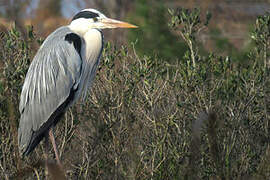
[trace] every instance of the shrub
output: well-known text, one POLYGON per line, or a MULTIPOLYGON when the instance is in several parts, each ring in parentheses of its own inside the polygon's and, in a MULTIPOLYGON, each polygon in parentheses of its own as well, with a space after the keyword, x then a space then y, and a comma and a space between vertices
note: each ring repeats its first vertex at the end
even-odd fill
MULTIPOLYGON (((174 28, 183 27, 182 33, 193 33, 184 35, 185 42, 192 42, 185 57, 172 65, 155 57, 144 56, 138 57, 134 45, 117 49, 107 42, 103 54, 103 59, 97 74, 95 82, 85 101, 81 102, 70 108, 56 128, 57 143, 59 147, 61 156, 68 178, 73 179, 83 178, 92 179, 236 179, 250 178, 268 179, 270 170, 269 135, 269 69, 264 64, 265 59, 260 54, 268 54, 268 48, 261 49, 259 53, 257 47, 263 45, 268 39, 256 41, 256 37, 261 33, 261 26, 257 25, 253 35, 257 44, 253 51, 247 56, 246 64, 242 64, 231 61, 230 57, 223 57, 211 53, 206 56, 202 56, 196 51, 198 27, 204 27, 208 24, 201 21, 198 9, 188 10, 184 9, 170 10, 174 28), (183 32, 186 28, 192 31, 183 32)), ((0 98, 1 107, 0 112, 1 123, 0 170, 1 177, 18 177, 23 175, 30 178, 36 176, 45 177, 43 165, 39 163, 43 153, 42 145, 38 146, 30 156, 21 161, 17 151, 16 128, 19 117, 18 110, 18 99, 27 68, 34 53, 30 47, 36 37, 23 40, 17 30, 13 29, 4 35, 1 45, 1 75, 0 98)), ((264 18, 256 23, 269 23, 264 18)), ((32 35, 31 28, 28 33, 32 35)))

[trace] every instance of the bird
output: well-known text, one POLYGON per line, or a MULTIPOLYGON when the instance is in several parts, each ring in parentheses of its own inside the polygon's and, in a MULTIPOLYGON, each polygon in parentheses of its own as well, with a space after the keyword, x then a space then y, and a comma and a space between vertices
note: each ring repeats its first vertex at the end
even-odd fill
POLYGON ((99 11, 95 9, 83 9, 74 16, 69 24, 58 28, 47 37, 42 44, 35 55, 30 65, 25 78, 21 93, 19 106, 20 116, 18 131, 18 145, 21 156, 28 156, 45 137, 45 147, 48 147, 48 139, 50 139, 53 147, 57 163, 61 165, 53 132, 53 129, 59 121, 67 109, 80 99, 85 99, 86 94, 93 82, 100 60, 104 44, 103 29, 124 28, 137 28, 137 26, 126 22, 113 19, 107 17, 99 11))

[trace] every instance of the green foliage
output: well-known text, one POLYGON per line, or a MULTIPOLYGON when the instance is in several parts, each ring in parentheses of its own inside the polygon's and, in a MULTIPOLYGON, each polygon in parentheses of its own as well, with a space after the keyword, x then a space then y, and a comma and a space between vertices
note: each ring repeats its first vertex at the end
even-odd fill
POLYGON ((269 48, 270 30, 270 13, 268 13, 266 14, 258 17, 256 21, 254 30, 251 35, 251 37, 254 41, 256 45, 256 51, 258 58, 259 56, 263 59, 264 65, 264 66, 268 68, 270 67, 269 58, 269 48))
POLYGON ((241 50, 240 50, 235 47, 234 47, 233 43, 230 42, 228 38, 224 37, 219 29, 215 28, 211 28, 209 31, 209 36, 210 34, 211 39, 214 43, 215 47, 214 49, 216 53, 223 55, 228 55, 232 57, 230 58, 234 61, 240 62, 246 64, 246 65, 250 63, 251 62, 247 61, 248 59, 246 54, 251 51, 254 46, 252 43, 250 43, 245 47, 241 50))
MULTIPOLYGON (((130 48, 125 47, 117 48, 110 44, 106 44, 103 54, 103 58, 94 84, 84 103, 80 102, 70 109, 56 127, 56 133, 62 161, 69 179, 248 179, 270 179, 269 117, 270 107, 270 90, 269 70, 265 68, 261 54, 268 54, 268 49, 253 49, 247 56, 249 63, 245 64, 232 61, 231 57, 224 57, 211 53, 205 56, 197 52, 198 43, 196 35, 209 21, 201 22, 199 9, 179 9, 169 11, 172 16, 171 27, 178 29, 180 24, 181 36, 189 48, 184 59, 180 56, 178 61, 173 63, 162 61, 157 57, 148 55, 138 56, 136 50, 137 44, 132 44, 130 48), (196 61, 192 60, 192 50, 196 61)), ((29 48, 33 39, 23 40, 18 32, 14 29, 6 33, 0 47, 5 48, 1 53, 1 70, 5 73, 1 73, 0 100, 1 104, 0 115, 1 140, 0 151, 0 177, 21 177, 20 171, 26 177, 33 178, 37 176, 42 179, 45 175, 43 165, 37 166, 35 162, 42 158, 42 145, 38 146, 32 154, 21 163, 17 154, 9 152, 16 152, 16 132, 8 130, 19 117, 11 112, 17 112, 19 92, 28 66, 33 53, 29 48), (30 171, 26 171, 26 167, 31 167, 30 171), (17 166, 18 161, 21 165, 17 166)), ((268 36, 259 36, 267 33, 264 26, 259 23, 267 22, 265 17, 263 21, 257 20, 256 30, 252 35, 258 46, 268 44, 268 36)), ((34 32, 29 32, 29 37, 37 38, 30 35, 34 32)))
POLYGON ((221 37, 221 33, 219 29, 211 29, 210 32, 211 36, 212 36, 215 43, 216 47, 218 51, 218 53, 221 53, 227 50, 227 53, 232 54, 234 49, 235 49, 232 44, 231 44, 227 38, 223 37, 221 37))
POLYGON ((169 9, 169 12, 172 17, 169 26, 175 29, 177 29, 181 24, 182 26, 179 32, 181 36, 188 46, 190 50, 186 52, 185 57, 188 60, 192 59, 192 63, 193 67, 196 67, 196 61, 197 61, 201 60, 198 54, 198 43, 196 39, 196 34, 198 34, 202 28, 203 28, 208 25, 210 18, 211 20, 211 15, 208 11, 207 13, 205 22, 203 23, 200 17, 200 9, 196 8, 192 10, 179 8, 175 11, 176 10, 169 9))
POLYGON ((186 51, 187 47, 184 42, 180 41, 174 33, 168 28, 167 24, 168 20, 167 7, 165 7, 163 0, 153 1, 155 0, 139 0, 135 2, 134 9, 135 9, 132 14, 130 14, 130 21, 139 26, 139 28, 133 31, 129 31, 129 40, 132 42, 136 42, 136 52, 141 56, 145 55, 152 56, 156 56, 160 59, 165 60, 169 62, 174 62, 177 57, 182 57, 186 51))

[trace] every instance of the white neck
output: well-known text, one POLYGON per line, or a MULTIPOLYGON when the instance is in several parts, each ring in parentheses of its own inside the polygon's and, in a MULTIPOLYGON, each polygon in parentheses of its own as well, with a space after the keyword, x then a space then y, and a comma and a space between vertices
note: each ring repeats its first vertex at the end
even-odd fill
POLYGON ((91 25, 90 21, 89 23, 86 19, 77 19, 73 21, 72 21, 68 27, 77 34, 78 34, 83 37, 88 30, 92 29, 91 25))

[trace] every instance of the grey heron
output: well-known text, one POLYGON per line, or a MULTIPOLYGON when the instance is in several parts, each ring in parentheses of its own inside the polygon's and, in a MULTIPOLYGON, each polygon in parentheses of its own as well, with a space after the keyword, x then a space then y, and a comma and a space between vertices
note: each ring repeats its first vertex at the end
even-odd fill
POLYGON ((32 152, 44 137, 47 143, 49 137, 52 142, 57 162, 60 164, 52 128, 56 125, 61 117, 68 108, 81 97, 84 98, 89 87, 92 83, 96 73, 103 47, 103 35, 101 30, 107 28, 136 28, 137 26, 121 21, 108 18, 105 15, 94 9, 84 9, 75 15, 69 25, 58 28, 46 38, 36 54, 28 70, 23 86, 20 99, 19 110, 21 114, 18 131, 18 142, 21 155, 27 155, 32 152))

